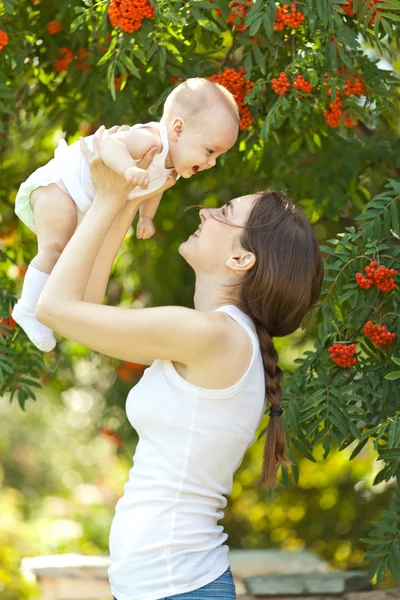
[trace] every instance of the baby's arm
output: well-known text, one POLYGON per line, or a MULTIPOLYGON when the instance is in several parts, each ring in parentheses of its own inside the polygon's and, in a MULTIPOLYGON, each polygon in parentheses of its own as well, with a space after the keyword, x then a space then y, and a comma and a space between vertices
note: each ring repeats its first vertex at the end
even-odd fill
POLYGON ((106 137, 101 145, 101 158, 106 164, 117 172, 124 175, 127 181, 134 183, 144 189, 147 188, 149 181, 149 175, 147 171, 136 167, 135 161, 140 160, 149 149, 155 146, 158 148, 158 154, 162 149, 162 143, 158 132, 152 128, 142 128, 137 130, 121 131, 117 132, 106 137))
POLYGON ((155 228, 153 222, 154 217, 162 197, 162 193, 154 196, 145 201, 139 208, 139 217, 137 227, 137 239, 147 239, 151 237, 155 232, 155 228))

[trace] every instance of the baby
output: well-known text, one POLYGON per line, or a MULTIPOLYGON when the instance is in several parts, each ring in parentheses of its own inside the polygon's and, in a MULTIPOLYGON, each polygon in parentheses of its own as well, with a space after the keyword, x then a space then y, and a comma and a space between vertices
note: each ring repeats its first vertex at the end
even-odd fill
MULTIPOLYGON (((155 233, 153 219, 163 193, 156 193, 163 186, 172 170, 176 171, 178 177, 188 178, 215 165, 217 157, 226 152, 235 144, 238 135, 239 121, 238 107, 233 97, 223 86, 202 78, 192 78, 178 85, 169 95, 166 100, 161 121, 135 125, 128 130, 116 132, 106 136, 101 146, 101 158, 110 167, 124 176, 127 181, 136 185, 128 195, 128 199, 147 197, 139 207, 139 217, 137 227, 137 237, 147 239, 155 233), (150 149, 155 147, 157 151, 147 171, 135 166, 150 149), (155 193, 149 198, 149 193, 155 193)), ((38 252, 27 269, 21 295, 11 315, 26 333, 31 341, 42 351, 52 351, 56 342, 52 331, 36 319, 35 310, 42 290, 53 268, 84 214, 88 211, 95 195, 95 191, 88 166, 80 150, 79 141, 69 146, 61 139, 52 160, 32 173, 20 187, 16 199, 15 213, 38 237, 38 252)), ((93 149, 93 135, 85 138, 88 148, 93 149)))

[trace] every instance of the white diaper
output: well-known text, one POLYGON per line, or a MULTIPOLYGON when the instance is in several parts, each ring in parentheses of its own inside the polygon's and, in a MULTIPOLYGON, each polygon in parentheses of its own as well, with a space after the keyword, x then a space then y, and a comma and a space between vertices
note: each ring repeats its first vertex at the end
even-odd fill
POLYGON ((39 168, 30 175, 26 181, 21 184, 16 197, 15 206, 15 212, 22 222, 34 232, 36 233, 33 210, 30 204, 30 197, 33 191, 40 187, 49 185, 53 183, 57 184, 63 191, 68 192, 61 180, 60 174, 57 168, 56 162, 53 158, 45 165, 39 168))

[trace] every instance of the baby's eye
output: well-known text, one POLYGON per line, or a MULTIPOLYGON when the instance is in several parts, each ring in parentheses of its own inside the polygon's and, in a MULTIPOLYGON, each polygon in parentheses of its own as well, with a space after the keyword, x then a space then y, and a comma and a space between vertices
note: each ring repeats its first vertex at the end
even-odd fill
POLYGON ((210 149, 206 149, 206 151, 208 154, 209 155, 213 154, 214 151, 210 149))
POLYGON ((226 216, 226 209, 224 205, 221 210, 223 216, 226 216))

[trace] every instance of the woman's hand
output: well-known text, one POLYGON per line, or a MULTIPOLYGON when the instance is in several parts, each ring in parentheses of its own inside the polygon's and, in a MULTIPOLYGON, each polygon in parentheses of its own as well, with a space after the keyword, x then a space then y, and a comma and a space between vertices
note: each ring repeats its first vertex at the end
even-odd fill
MULTIPOLYGON (((82 153, 88 164, 92 178, 93 183, 97 191, 95 199, 96 204, 103 203, 110 204, 118 210, 122 208, 126 201, 129 194, 135 186, 131 183, 127 183, 126 179, 105 164, 100 157, 100 149, 103 135, 106 131, 104 125, 96 131, 93 137, 93 154, 89 149, 83 138, 81 138, 80 143, 82 153)), ((153 146, 146 154, 140 162, 140 167, 146 169, 151 163, 158 148, 153 146)), ((126 126, 119 127, 115 126, 105 133, 108 135, 119 130, 123 130, 126 126)), ((140 198, 140 204, 143 198, 140 198)))

